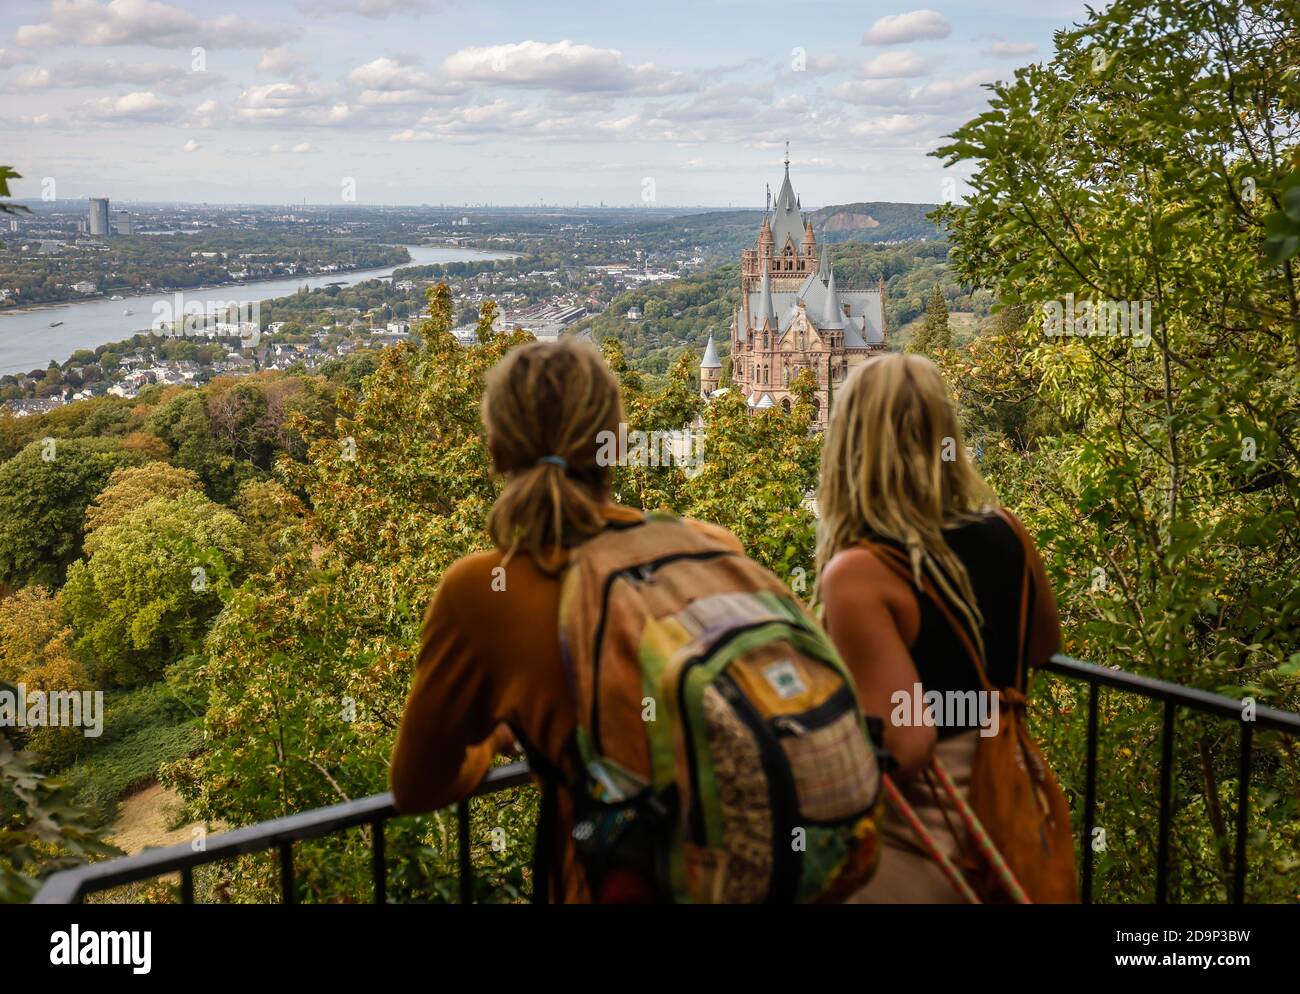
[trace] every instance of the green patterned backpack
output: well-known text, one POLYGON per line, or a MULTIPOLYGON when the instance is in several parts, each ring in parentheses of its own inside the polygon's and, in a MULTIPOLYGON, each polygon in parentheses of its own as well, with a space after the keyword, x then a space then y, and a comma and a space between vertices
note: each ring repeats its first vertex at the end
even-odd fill
POLYGON ((779 579, 761 566, 675 518, 653 513, 640 523, 612 527, 576 549, 563 581, 559 632, 579 715, 575 749, 581 782, 571 785, 577 814, 574 838, 597 902, 664 901, 699 903, 828 902, 841 901, 868 881, 876 865, 876 811, 881 778, 876 752, 850 677, 825 633, 779 579))

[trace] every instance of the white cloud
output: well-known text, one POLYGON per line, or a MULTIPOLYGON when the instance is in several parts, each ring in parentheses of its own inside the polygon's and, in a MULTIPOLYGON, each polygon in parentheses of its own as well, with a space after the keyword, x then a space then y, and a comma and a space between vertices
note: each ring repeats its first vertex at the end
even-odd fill
POLYGON ((18 27, 14 42, 25 47, 43 47, 56 45, 107 46, 142 45, 165 48, 216 47, 234 48, 276 43, 297 32, 293 29, 270 26, 234 15, 226 15, 205 21, 179 8, 153 0, 108 0, 107 4, 95 0, 52 0, 48 22, 18 27))
POLYGON ((864 77, 871 79, 889 79, 922 76, 928 73, 929 67, 925 60, 910 51, 891 51, 877 56, 866 65, 863 72, 864 77))
POLYGON ((852 103, 869 106, 897 106, 906 102, 908 95, 908 85, 901 79, 870 79, 848 81, 840 84, 832 90, 833 95, 841 99, 852 103))
POLYGON ((139 91, 117 96, 111 96, 92 101, 82 106, 74 115, 80 120, 87 123, 111 123, 122 122, 159 123, 172 121, 177 116, 177 108, 149 91, 139 91))
POLYGON ((992 81, 994 74, 977 71, 958 79, 936 79, 921 86, 911 92, 910 97, 914 103, 930 105, 956 105, 963 107, 975 101, 983 101, 988 97, 980 85, 992 81))
POLYGON ((170 93, 185 93, 203 89, 221 82, 223 78, 219 74, 190 72, 176 66, 162 63, 122 62, 110 59, 103 62, 74 61, 61 63, 48 67, 35 67, 13 77, 4 88, 8 90, 22 91, 87 88, 101 89, 119 84, 157 89, 170 93))
POLYGON ((844 67, 845 61, 841 56, 834 54, 821 54, 808 57, 804 69, 797 75, 820 76, 834 72, 844 67))
POLYGON ((885 16, 876 21, 863 37, 862 45, 892 45, 924 40, 940 39, 948 37, 952 30, 949 22, 939 12, 923 9, 900 14, 885 16))
POLYGON ((352 70, 346 78, 347 82, 366 90, 392 92, 417 91, 424 93, 449 93, 463 89, 460 85, 446 82, 438 76, 388 57, 380 57, 352 70))
POLYGON ((283 45, 272 48, 263 48, 260 59, 256 66, 256 70, 279 75, 290 75, 304 67, 307 60, 301 55, 292 51, 283 45))
POLYGON ((619 50, 597 48, 568 41, 549 43, 528 40, 518 43, 466 48, 455 52, 443 62, 442 71, 451 81, 482 82, 574 92, 600 91, 635 92, 647 94, 681 92, 692 87, 685 75, 661 72, 651 64, 628 65, 619 50))
POLYGON ((1026 42, 1022 43, 997 40, 981 51, 982 55, 997 57, 1020 57, 1030 55, 1038 51, 1038 44, 1026 42))
POLYGON ((6 69, 24 63, 28 63, 34 60, 30 53, 13 50, 15 49, 0 49, 0 69, 6 69))
POLYGON ((320 125, 332 125, 344 122, 350 115, 348 104, 336 101, 336 89, 307 82, 278 82, 249 87, 242 92, 232 106, 232 114, 235 119, 253 123, 320 125))
POLYGON ((334 14, 353 14, 374 19, 382 19, 395 14, 402 14, 416 16, 429 12, 435 6, 427 0, 299 0, 298 6, 301 11, 317 16, 324 16, 334 14))
POLYGON ((191 114, 192 119, 197 126, 206 128, 214 126, 219 112, 219 104, 214 100, 210 99, 204 101, 195 107, 191 114))
POLYGON ((190 139, 182 146, 182 150, 187 153, 193 153, 199 149, 199 144, 195 139, 190 139))
POLYGON ((931 126, 932 118, 925 115, 901 114, 894 114, 859 122, 850 127, 850 132, 855 135, 870 137, 897 137, 915 134, 931 126))

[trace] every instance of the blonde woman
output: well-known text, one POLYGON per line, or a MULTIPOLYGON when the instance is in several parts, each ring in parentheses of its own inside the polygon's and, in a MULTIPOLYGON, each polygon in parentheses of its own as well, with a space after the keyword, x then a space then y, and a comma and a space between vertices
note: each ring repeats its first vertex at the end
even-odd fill
MULTIPOLYGON (((817 549, 818 595, 828 632, 856 677, 862 709, 884 719, 885 744, 897 762, 896 782, 941 851, 958 862, 970 850, 958 817, 926 772, 937 755, 962 794, 969 791, 970 769, 979 735, 1000 719, 997 701, 990 700, 967 646, 972 642, 983 654, 989 683, 998 688, 1015 687, 1025 622, 1024 661, 1038 667, 1059 647, 1059 621, 1054 597, 1035 546, 1018 520, 1000 507, 964 451, 960 429, 941 376, 930 361, 918 355, 891 354, 871 359, 853 371, 836 399, 822 455, 817 549)), ((890 809, 884 818, 881 870, 854 900, 885 903, 961 901, 961 897, 914 832, 890 809)))
MULTIPOLYGON (((532 343, 513 350, 489 375, 481 408, 493 466, 507 481, 490 514, 487 525, 496 548, 462 558, 446 572, 425 615, 416 673, 391 758, 390 781, 398 810, 413 812, 439 808, 469 795, 485 775, 496 753, 511 748, 517 736, 537 768, 548 766, 572 779, 575 771, 566 750, 576 728, 575 704, 562 659, 558 631, 560 575, 572 549, 608 526, 642 521, 642 511, 609 502, 613 466, 598 458, 600 433, 618 434, 624 413, 617 383, 598 352, 585 342, 532 343)), ((544 861, 558 869, 549 875, 552 899, 578 903, 591 898, 570 840, 573 823, 570 797, 560 790, 551 845, 538 847, 544 861)), ((740 543, 725 529, 688 519, 687 524, 741 552, 740 543)))

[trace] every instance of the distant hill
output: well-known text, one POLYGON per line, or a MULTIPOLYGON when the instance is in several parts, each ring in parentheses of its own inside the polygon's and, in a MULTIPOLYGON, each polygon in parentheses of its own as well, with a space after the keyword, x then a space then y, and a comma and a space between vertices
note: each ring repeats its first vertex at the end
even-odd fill
POLYGON ((936 209, 937 205, 883 202, 866 202, 821 208, 809 215, 819 242, 831 242, 858 241, 872 243, 932 240, 943 240, 943 234, 937 226, 926 218, 926 214, 936 209))
MULTIPOLYGON (((938 205, 888 202, 864 202, 826 207, 808 213, 819 243, 861 242, 871 244, 945 240, 943 234, 925 215, 938 205)), ((640 219, 627 222, 626 230, 652 239, 657 250, 669 254, 697 246, 713 261, 736 260, 742 248, 752 247, 762 220, 762 212, 757 210, 733 210, 685 214, 667 218, 640 219)))

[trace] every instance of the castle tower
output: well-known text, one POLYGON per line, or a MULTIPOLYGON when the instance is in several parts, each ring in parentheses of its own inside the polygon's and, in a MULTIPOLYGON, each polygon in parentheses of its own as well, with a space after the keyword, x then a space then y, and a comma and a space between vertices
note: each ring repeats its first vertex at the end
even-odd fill
MULTIPOLYGON (((797 398, 791 387, 800 374, 811 374, 814 385, 814 428, 823 429, 827 425, 831 403, 851 368, 886 348, 883 281, 872 289, 857 289, 837 281, 827 244, 820 245, 790 178, 788 146, 783 179, 777 194, 764 211, 755 245, 741 252, 741 298, 730 329, 732 364, 731 387, 743 395, 752 413, 776 409, 791 410, 797 398)), ((717 381, 707 359, 701 367, 701 386, 717 381)))
POLYGON ((705 352, 700 367, 700 388, 701 396, 707 399, 720 385, 721 364, 714 343, 712 335, 708 339, 705 352))

